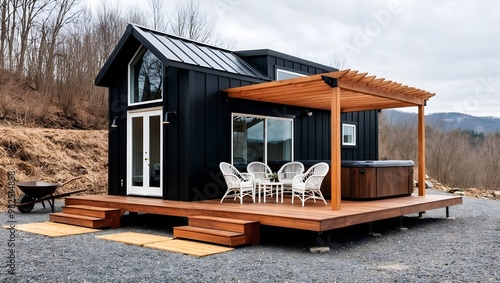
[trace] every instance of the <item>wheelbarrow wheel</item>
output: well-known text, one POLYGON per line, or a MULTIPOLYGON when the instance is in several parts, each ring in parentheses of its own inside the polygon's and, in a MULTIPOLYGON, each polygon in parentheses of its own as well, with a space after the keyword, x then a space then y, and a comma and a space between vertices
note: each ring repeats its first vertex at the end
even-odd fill
POLYGON ((18 201, 18 204, 27 203, 28 203, 30 204, 21 205, 17 207, 20 212, 23 213, 27 213, 31 212, 34 207, 35 204, 33 203, 29 203, 33 201, 33 198, 25 194, 21 195, 18 201))

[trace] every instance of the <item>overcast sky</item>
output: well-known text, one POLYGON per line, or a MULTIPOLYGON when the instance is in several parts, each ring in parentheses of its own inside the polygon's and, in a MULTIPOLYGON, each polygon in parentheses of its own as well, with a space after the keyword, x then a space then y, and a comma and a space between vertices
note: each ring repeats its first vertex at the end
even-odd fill
MULTIPOLYGON (((362 1, 314 0, 206 0, 200 1, 205 11, 216 18, 218 28, 223 36, 235 41, 235 50, 269 49, 329 64, 339 61, 346 60, 342 67, 357 70, 432 92, 437 94, 427 104, 426 113, 443 112, 461 112, 477 116, 500 116, 500 1, 489 1, 379 0, 362 1)), ((134 0, 135 3, 144 2, 146 6, 147 0, 134 0)), ((404 109, 415 112, 417 108, 404 109)))

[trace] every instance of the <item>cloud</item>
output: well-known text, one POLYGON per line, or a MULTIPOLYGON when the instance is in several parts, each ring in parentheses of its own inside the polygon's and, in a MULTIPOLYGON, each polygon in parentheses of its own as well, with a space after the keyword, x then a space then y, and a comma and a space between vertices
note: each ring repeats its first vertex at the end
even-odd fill
POLYGON ((458 109, 468 114, 481 116, 492 115, 499 116, 500 94, 500 33, 498 29, 500 25, 500 1, 433 1, 429 0, 409 1, 388 0, 384 1, 306 1, 293 0, 283 1, 241 0, 228 2, 238 3, 220 19, 222 33, 236 40, 238 49, 255 49, 266 48, 302 57, 322 59, 334 56, 348 58, 347 67, 437 93, 429 102, 427 112, 444 112, 458 109), (478 96, 476 92, 481 86, 481 81, 489 80, 490 84, 488 95, 478 96))

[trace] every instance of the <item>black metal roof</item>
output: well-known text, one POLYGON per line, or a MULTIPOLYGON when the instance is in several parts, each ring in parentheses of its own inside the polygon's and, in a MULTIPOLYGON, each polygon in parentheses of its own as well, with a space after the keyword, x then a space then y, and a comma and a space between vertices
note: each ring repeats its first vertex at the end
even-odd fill
MULTIPOLYGON (((254 78, 262 80, 271 80, 241 58, 231 51, 201 43, 160 32, 147 28, 133 24, 129 24, 127 30, 115 49, 106 62, 96 78, 96 85, 103 85, 105 75, 114 63, 122 49, 126 49, 131 36, 155 54, 159 58, 163 60, 168 64, 177 66, 185 64, 254 78)), ((130 46, 136 47, 135 44, 130 46)))

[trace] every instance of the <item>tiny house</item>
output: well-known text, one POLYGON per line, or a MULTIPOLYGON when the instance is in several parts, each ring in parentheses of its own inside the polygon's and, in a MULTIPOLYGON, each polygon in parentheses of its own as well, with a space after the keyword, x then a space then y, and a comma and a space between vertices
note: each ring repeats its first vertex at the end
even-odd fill
MULTIPOLYGON (((241 87, 338 71, 334 68, 271 50, 230 51, 130 24, 114 50, 95 79, 95 84, 109 89, 109 171, 108 186, 110 195, 148 196, 167 200, 190 201, 220 198, 225 191, 225 184, 218 167, 221 161, 230 162, 243 171, 248 163, 256 160, 268 163, 276 168, 283 162, 297 160, 307 163, 330 159, 332 155, 331 110, 229 96, 226 90, 241 87)), ((378 160, 378 109, 335 113, 341 122, 342 134, 339 138, 341 160, 378 160)))

